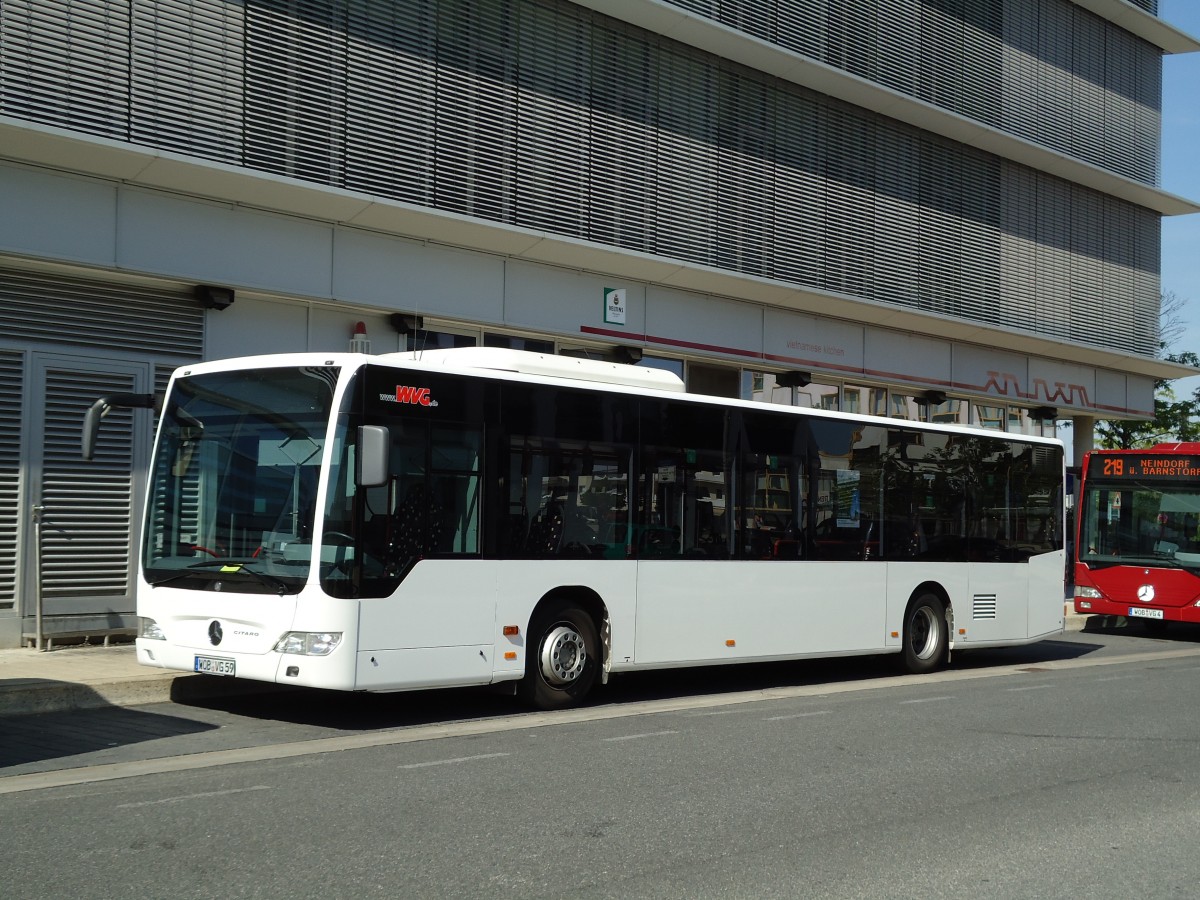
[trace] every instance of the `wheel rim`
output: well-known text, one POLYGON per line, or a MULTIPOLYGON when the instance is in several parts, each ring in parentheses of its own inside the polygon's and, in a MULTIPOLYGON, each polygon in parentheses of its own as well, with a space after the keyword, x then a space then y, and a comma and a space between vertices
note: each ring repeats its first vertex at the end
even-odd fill
POLYGON ((911 650, 916 657, 923 660, 931 658, 936 651, 938 645, 939 631, 939 626, 933 610, 928 606, 922 606, 916 608, 910 621, 909 634, 909 642, 911 650))
POLYGON ((543 643, 540 656, 541 672, 546 681, 551 685, 560 686, 568 685, 580 677, 587 661, 586 647, 582 636, 573 628, 563 623, 554 627, 547 635, 543 643))

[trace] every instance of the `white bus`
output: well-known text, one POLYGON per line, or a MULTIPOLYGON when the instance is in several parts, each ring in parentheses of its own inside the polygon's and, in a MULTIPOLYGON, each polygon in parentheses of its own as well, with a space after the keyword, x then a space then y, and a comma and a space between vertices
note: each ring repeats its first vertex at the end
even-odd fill
MULTIPOLYGON (((653 369, 487 347, 411 354, 285 354, 193 364, 174 373, 162 405, 144 521, 138 592, 137 660, 148 666, 339 690, 382 691, 504 684, 537 708, 576 704, 612 674, 671 667, 891 653, 911 672, 927 672, 947 662, 951 649, 1019 645, 1060 633, 1063 626, 1063 447, 1057 440, 688 394, 676 376, 653 369)), ((98 400, 83 433, 86 456, 102 412, 112 405, 150 405, 151 397, 127 396, 98 400)))

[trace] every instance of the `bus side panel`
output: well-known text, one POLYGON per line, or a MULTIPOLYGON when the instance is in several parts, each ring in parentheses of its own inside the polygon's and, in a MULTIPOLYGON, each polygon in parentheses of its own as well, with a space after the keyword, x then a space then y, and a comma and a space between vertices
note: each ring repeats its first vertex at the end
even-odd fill
POLYGON ((495 625, 496 655, 495 678, 499 681, 520 678, 525 672, 526 647, 540 637, 530 633, 529 625, 533 611, 541 599, 554 592, 570 592, 583 589, 598 596, 608 616, 610 629, 610 661, 614 669, 632 662, 637 562, 625 560, 560 560, 510 560, 488 563, 498 594, 495 625), (501 633, 505 626, 518 626, 519 634, 508 638, 501 633), (512 659, 505 659, 505 652, 517 653, 512 659))
POLYGON ((489 683, 493 665, 496 582, 488 563, 471 560, 426 560, 418 562, 391 597, 358 600, 360 608, 357 687, 362 690, 384 690, 397 687, 426 687, 489 683))
POLYGON ((1064 549, 1032 557, 1027 564, 1029 571, 1029 637, 1062 632, 1065 625, 1064 619, 1067 596, 1065 577, 1066 553, 1064 549))
POLYGON ((884 649, 886 565, 878 562, 702 561, 639 561, 638 566, 638 594, 636 664, 643 665, 744 660, 884 649))
POLYGON ((941 586, 949 598, 956 618, 969 598, 969 571, 966 564, 959 563, 913 562, 887 562, 887 604, 886 643, 888 647, 898 649, 903 646, 904 617, 910 600, 921 585, 931 583, 941 586))
POLYGON ((973 643, 1019 640, 1030 636, 1029 579, 1029 567, 1027 563, 974 562, 969 564, 969 590, 961 603, 956 604, 954 623, 956 631, 955 639, 958 647, 968 647, 973 643))

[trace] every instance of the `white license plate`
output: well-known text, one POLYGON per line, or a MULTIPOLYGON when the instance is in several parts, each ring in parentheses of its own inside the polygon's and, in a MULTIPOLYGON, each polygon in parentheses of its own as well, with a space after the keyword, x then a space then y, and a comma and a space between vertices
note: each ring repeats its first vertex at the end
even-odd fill
POLYGON ((1164 611, 1157 609, 1134 607, 1130 607, 1128 611, 1128 617, 1155 619, 1164 619, 1164 611))
POLYGON ((194 671, 200 673, 224 676, 236 676, 236 663, 233 659, 196 656, 194 660, 194 671))

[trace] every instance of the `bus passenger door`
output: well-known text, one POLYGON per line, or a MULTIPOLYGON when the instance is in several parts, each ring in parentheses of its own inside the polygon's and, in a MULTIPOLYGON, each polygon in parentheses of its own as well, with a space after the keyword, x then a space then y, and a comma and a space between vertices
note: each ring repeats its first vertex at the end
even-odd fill
POLYGON ((388 424, 391 437, 390 482, 386 491, 375 490, 364 511, 366 527, 384 533, 387 545, 385 583, 394 587, 381 596, 363 599, 360 605, 359 687, 381 687, 392 683, 440 685, 485 683, 491 678, 495 615, 495 583, 479 559, 482 431, 478 427, 450 424, 431 424, 406 420, 388 424))

